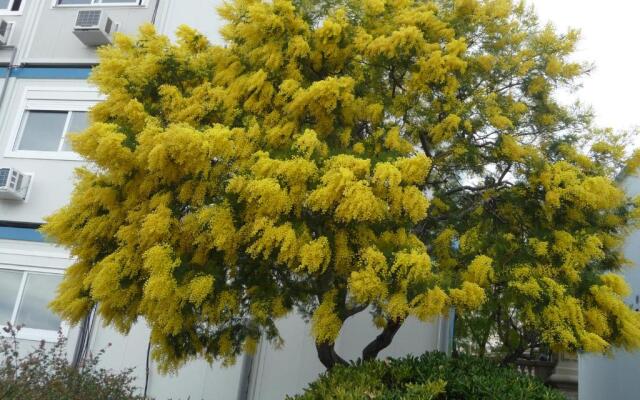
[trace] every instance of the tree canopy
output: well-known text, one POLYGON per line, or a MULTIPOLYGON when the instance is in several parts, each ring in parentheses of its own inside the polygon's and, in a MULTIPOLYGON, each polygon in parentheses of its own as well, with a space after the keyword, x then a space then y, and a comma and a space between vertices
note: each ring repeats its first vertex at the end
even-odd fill
POLYGON ((66 319, 77 323, 95 304, 102 319, 125 332, 141 317, 150 325, 154 357, 168 370, 195 356, 232 362, 238 353, 253 350, 260 336, 279 341, 276 321, 294 309, 310 319, 319 357, 327 368, 343 361, 332 346, 346 318, 370 310, 381 335, 363 339, 363 359, 373 358, 388 344, 409 315, 427 321, 455 307, 461 329, 473 333, 480 348, 496 335, 509 354, 543 342, 555 350, 605 352, 614 344, 636 349, 640 344, 640 318, 622 302, 629 289, 617 271, 626 263, 619 249, 626 233, 636 222, 636 205, 613 180, 622 169, 633 173, 638 156, 628 159, 621 136, 591 129, 589 110, 559 103, 553 94, 560 88, 572 88, 590 67, 570 60, 578 38, 576 30, 561 34, 539 24, 533 11, 524 4, 501 0, 232 0, 221 7, 223 45, 215 45, 190 27, 180 27, 176 44, 146 24, 135 38, 117 34, 115 44, 99 49, 100 61, 90 77, 107 98, 91 110, 92 126, 72 138, 73 148, 89 162, 77 172, 77 184, 69 204, 48 218, 43 232, 70 249, 76 261, 68 270, 52 307, 66 319))

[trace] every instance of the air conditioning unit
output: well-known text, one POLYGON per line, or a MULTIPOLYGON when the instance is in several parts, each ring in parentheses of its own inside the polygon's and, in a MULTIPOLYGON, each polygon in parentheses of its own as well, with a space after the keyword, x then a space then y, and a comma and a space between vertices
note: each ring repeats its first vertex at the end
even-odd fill
POLYGON ((0 168, 0 199, 21 200, 25 199, 28 191, 31 179, 31 176, 12 168, 0 168))
POLYGON ((7 45, 12 26, 13 24, 3 19, 0 19, 0 45, 7 45))
POLYGON ((83 44, 93 47, 112 43, 113 34, 117 31, 117 24, 102 10, 80 10, 78 12, 73 32, 83 44))

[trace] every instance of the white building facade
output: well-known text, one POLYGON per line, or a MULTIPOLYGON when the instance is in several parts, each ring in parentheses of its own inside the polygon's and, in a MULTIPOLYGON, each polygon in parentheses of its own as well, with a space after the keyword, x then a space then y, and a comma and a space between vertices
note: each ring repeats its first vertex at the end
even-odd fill
MULTIPOLYGON (((262 342, 256 355, 240 358, 235 366, 226 368, 201 361, 190 362, 175 375, 161 376, 148 357, 148 329, 143 320, 125 337, 93 318, 77 328, 66 326, 47 307, 65 270, 72 262, 66 250, 46 241, 37 230, 47 216, 67 202, 74 184, 74 169, 83 164, 82 159, 70 149, 65 134, 83 130, 87 124, 87 110, 102 99, 101 93, 87 82, 91 67, 97 63, 96 45, 107 41, 114 31, 135 34, 141 23, 154 23, 159 31, 171 36, 179 24, 191 25, 217 42, 220 23, 215 11, 218 0, 0 0, 0 186, 11 183, 10 170, 22 173, 20 184, 26 191, 0 190, 0 321, 26 325, 19 335, 25 349, 42 340, 53 342, 60 326, 69 341, 69 356, 77 359, 111 345, 103 359, 103 367, 118 370, 133 367, 141 391, 156 399, 165 399, 276 400, 300 391, 324 369, 317 359, 307 324, 294 315, 279 324, 285 344, 283 349, 277 350, 262 342)), ((408 321, 382 356, 399 356, 409 353, 420 354, 427 350, 446 349, 450 331, 448 321, 442 319, 430 324, 408 321)), ((376 332, 366 314, 347 321, 336 349, 347 358, 356 358, 364 338, 375 338, 376 332)))

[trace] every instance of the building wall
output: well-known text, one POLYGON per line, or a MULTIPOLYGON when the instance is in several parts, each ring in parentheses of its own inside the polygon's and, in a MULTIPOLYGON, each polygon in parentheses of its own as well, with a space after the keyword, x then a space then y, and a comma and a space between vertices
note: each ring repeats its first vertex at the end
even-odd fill
MULTIPOLYGON (((37 1, 22 1, 21 8, 18 12, 15 12, 0 10, 0 17, 10 23, 11 23, 11 31, 9 35, 9 41, 6 45, 18 48, 21 41, 29 32, 29 27, 35 26, 33 22, 37 13, 35 9, 39 6, 37 1)), ((0 48, 0 62, 7 63, 11 60, 11 54, 13 53, 13 49, 7 48, 0 48)), ((13 60, 17 62, 17 57, 13 60)))
MULTIPOLYGON (((278 350, 265 341, 261 341, 259 349, 253 359, 248 396, 248 400, 282 400, 287 395, 298 394, 325 369, 318 359, 309 326, 298 315, 291 315, 277 324, 284 341, 284 347, 278 350)), ((440 317, 428 325, 410 317, 398 332, 391 345, 380 353, 379 358, 404 356, 408 354, 419 355, 427 351, 444 350, 448 347, 448 320, 440 317)), ((372 323, 369 313, 365 311, 347 320, 336 343, 336 352, 346 360, 355 360, 359 357, 364 346, 379 333, 372 323)))
MULTIPOLYGON (((626 352, 622 350, 616 350, 611 356, 585 355, 579 355, 579 399, 586 400, 613 399, 618 400, 635 400, 640 398, 640 379, 638 379, 638 371, 640 371, 640 354, 626 352)), ((640 294, 640 246, 640 231, 635 231, 628 238, 624 247, 624 254, 632 264, 624 271, 625 278, 632 288, 632 293, 625 301, 636 310, 640 312, 640 306, 638 302, 640 294)), ((631 177, 626 179, 624 185, 629 195, 635 196, 640 195, 640 177, 631 177)))
POLYGON ((175 40, 175 31, 180 25, 185 24, 196 29, 205 35, 214 43, 222 44, 218 31, 222 25, 221 19, 217 17, 216 8, 222 4, 222 0, 202 0, 174 1, 161 0, 160 9, 163 11, 158 15, 157 24, 159 31, 175 40))
MULTIPOLYGON (((241 363, 228 367, 224 367, 217 363, 210 365, 205 361, 197 360, 189 362, 175 373, 164 375, 158 372, 157 365, 150 359, 148 373, 148 396, 157 400, 170 399, 236 399, 240 383, 241 363)), ((123 335, 112 328, 103 326, 99 318, 95 324, 90 344, 91 351, 96 352, 102 349, 106 349, 101 365, 114 370, 123 370, 127 368, 134 368, 134 375, 136 379, 136 384, 143 390, 145 383, 147 371, 148 344, 150 330, 143 321, 135 325, 127 335, 123 335)))
POLYGON ((81 102, 86 108, 100 99, 98 91, 84 80, 72 79, 10 79, 0 117, 0 165, 13 167, 25 173, 32 174, 32 181, 29 193, 25 202, 11 201, 0 201, 0 220, 9 220, 19 222, 41 223, 45 217, 66 203, 73 188, 74 169, 82 165, 80 158, 75 155, 65 157, 58 154, 41 153, 37 155, 19 153, 13 150, 27 99, 42 98, 43 108, 54 107, 56 102, 74 103, 81 102))
MULTIPOLYGON (((0 239, 0 269, 7 270, 42 272, 47 273, 62 273, 71 263, 68 252, 61 248, 44 243, 19 240, 12 240, 0 239)), ((38 346, 40 342, 37 338, 32 337, 20 341, 20 349, 21 353, 26 354, 38 346)), ((68 341, 69 348, 74 349, 77 342, 78 331, 65 325, 63 329, 68 341)), ((6 321, 1 321, 0 325, 4 325, 6 321)))

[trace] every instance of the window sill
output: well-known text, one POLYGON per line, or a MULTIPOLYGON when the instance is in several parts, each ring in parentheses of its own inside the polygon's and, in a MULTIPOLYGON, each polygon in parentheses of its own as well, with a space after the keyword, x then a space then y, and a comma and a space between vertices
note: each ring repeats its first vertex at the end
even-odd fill
POLYGON ((69 161, 83 161, 83 158, 79 155, 73 152, 33 151, 23 151, 10 151, 5 154, 5 158, 32 159, 46 160, 69 161))
POLYGON ((146 1, 141 4, 129 4, 125 3, 115 4, 99 4, 101 3, 93 4, 67 4, 65 5, 55 4, 51 7, 54 9, 58 8, 61 9, 87 8, 99 8, 97 9, 106 8, 126 8, 135 9, 144 8, 148 8, 146 1))
MULTIPOLYGON (((57 342, 58 338, 58 332, 49 330, 35 329, 27 328, 23 328, 17 333, 16 338, 17 340, 38 341, 44 341, 47 343, 53 343, 57 342)), ((68 336, 68 326, 63 325, 61 329, 63 338, 68 336)), ((4 332, 4 330, 0 330, 0 336, 7 338, 11 337, 8 333, 4 332)))

